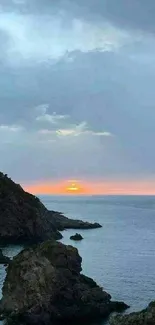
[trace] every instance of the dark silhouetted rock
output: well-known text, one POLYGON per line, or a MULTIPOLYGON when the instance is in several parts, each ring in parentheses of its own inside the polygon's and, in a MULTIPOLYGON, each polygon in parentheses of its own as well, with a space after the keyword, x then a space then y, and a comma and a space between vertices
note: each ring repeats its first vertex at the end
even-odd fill
POLYGON ((13 242, 13 243, 20 242, 27 242, 32 241, 36 242, 48 239, 52 237, 56 239, 62 238, 61 234, 57 230, 55 226, 48 220, 48 211, 38 198, 26 192, 22 189, 20 185, 16 184, 10 179, 6 176, 0 173, 0 241, 8 243, 13 242))
POLYGON ((125 316, 118 315, 114 317, 112 317, 110 321, 110 325, 155 325, 155 302, 151 302, 147 308, 139 312, 132 313, 128 315, 123 315, 125 316))
POLYGON ((11 261, 9 257, 3 255, 3 253, 1 249, 0 250, 0 264, 2 264, 6 265, 10 263, 11 261))
POLYGON ((8 266, 7 273, 2 292, 3 297, 0 303, 0 313, 7 318, 16 320, 20 323, 32 324, 52 324, 55 322, 64 322, 62 323, 90 320, 108 316, 112 311, 123 310, 127 307, 125 304, 117 302, 111 302, 111 298, 109 294, 102 290, 92 279, 80 274, 81 270, 81 259, 76 248, 64 245, 53 240, 42 243, 32 248, 26 249, 13 259, 12 263, 8 266))
POLYGON ((60 212, 48 211, 38 198, 24 191, 20 185, 14 183, 12 180, 2 173, 0 173, 0 242, 13 243, 24 242, 22 243, 33 242, 38 242, 46 240, 53 238, 56 239, 60 239, 63 237, 59 231, 63 230, 67 228, 80 228, 85 229, 96 228, 100 225, 96 224, 90 224, 86 222, 71 220, 63 216, 60 212))
POLYGON ((83 240, 83 238, 80 234, 76 233, 76 234, 70 237, 70 239, 75 241, 79 241, 83 240))
POLYGON ((85 229, 83 230, 91 229, 95 229, 103 227, 98 223, 92 223, 86 222, 79 220, 75 219, 70 219, 64 216, 62 213, 53 211, 49 211, 49 219, 51 213, 51 219, 54 224, 55 224, 56 228, 60 231, 62 231, 66 229, 85 229))

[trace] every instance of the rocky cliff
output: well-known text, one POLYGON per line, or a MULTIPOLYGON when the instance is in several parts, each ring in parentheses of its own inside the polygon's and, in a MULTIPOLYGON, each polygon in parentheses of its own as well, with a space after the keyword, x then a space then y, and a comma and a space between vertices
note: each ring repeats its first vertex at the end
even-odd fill
POLYGON ((50 324, 58 321, 63 322, 67 321, 88 320, 108 316, 112 311, 123 310, 127 307, 124 303, 111 302, 111 297, 91 279, 85 276, 80 274, 81 270, 81 259, 76 248, 64 245, 53 240, 42 243, 39 245, 22 251, 19 255, 14 258, 12 263, 8 266, 6 279, 3 288, 3 297, 0 304, 0 311, 4 316, 26 324, 50 324))
POLYGON ((21 242, 25 243, 30 242, 37 242, 46 240, 51 238, 58 239, 62 238, 60 231, 69 228, 78 228, 83 229, 96 228, 101 226, 98 224, 92 224, 84 222, 77 220, 72 220, 67 218, 60 213, 53 211, 48 211, 38 198, 24 191, 20 185, 14 183, 12 180, 2 173, 0 173, 0 242, 12 243, 21 242))

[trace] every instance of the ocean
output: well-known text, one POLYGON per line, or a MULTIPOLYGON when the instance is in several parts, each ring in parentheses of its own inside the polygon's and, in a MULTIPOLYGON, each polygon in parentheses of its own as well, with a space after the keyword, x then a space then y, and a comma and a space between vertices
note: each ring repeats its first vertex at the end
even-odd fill
MULTIPOLYGON (((111 295, 113 300, 120 300, 130 305, 128 312, 136 311, 144 308, 151 300, 155 300, 155 196, 94 196, 90 197, 62 196, 40 196, 42 201, 48 209, 60 211, 64 213, 68 217, 101 223, 103 227, 99 229, 87 230, 81 230, 77 231, 85 238, 80 242, 75 242, 70 240, 70 236, 76 232, 75 230, 67 230, 63 232, 63 243, 72 245, 78 248, 79 252, 83 259, 82 263, 83 273, 91 277, 111 295)), ((3 247, 3 252, 7 255, 11 257, 19 252, 22 247, 10 246, 8 247, 3 247)), ((5 276, 5 270, 3 266, 0 266, 0 289, 5 276)))

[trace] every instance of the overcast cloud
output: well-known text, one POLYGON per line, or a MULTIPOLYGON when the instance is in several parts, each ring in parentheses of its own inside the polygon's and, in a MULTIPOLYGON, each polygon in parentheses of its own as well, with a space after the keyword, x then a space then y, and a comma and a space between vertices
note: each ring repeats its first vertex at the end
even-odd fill
POLYGON ((155 129, 155 95, 154 91, 155 77, 155 0, 132 0, 128 2, 111 0, 74 0, 70 1, 60 0, 2 0, 0 6, 0 138, 0 170, 4 171, 19 182, 26 183, 40 180, 77 178, 92 179, 147 179, 154 178, 155 172, 155 153, 154 149, 155 129))

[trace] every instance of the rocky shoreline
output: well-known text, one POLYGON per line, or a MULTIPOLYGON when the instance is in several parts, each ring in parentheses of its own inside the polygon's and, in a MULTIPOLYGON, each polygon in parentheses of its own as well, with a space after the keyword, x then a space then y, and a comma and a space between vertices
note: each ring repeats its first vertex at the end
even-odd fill
POLYGON ((53 324, 59 322, 63 323, 66 322, 89 321, 96 320, 100 318, 104 319, 112 313, 124 311, 128 307, 124 302, 111 301, 111 296, 100 287, 91 279, 81 273, 81 264, 82 260, 76 248, 59 243, 55 240, 63 238, 60 232, 66 229, 91 229, 100 228, 101 224, 85 222, 78 220, 72 220, 66 217, 61 212, 50 211, 44 206, 38 198, 24 191, 20 185, 16 184, 4 174, 0 172, 0 243, 13 244, 24 243, 27 247, 13 259, 6 269, 6 278, 4 282, 0 304, 0 310, 1 318, 17 323, 31 325, 53 324))
POLYGON ((73 220, 66 217, 61 213, 53 211, 49 211, 41 202, 38 198, 24 191, 20 185, 14 183, 12 180, 2 173, 0 173, 0 243, 14 243, 35 243, 53 238, 57 240, 62 238, 62 234, 59 232, 68 229, 93 229, 101 227, 101 225, 97 223, 92 224, 88 222, 84 222, 80 220, 73 220))
POLYGON ((113 311, 124 311, 128 306, 121 302, 115 302, 111 301, 111 296, 101 288, 91 279, 81 273, 81 264, 82 260, 78 253, 77 249, 71 246, 67 246, 52 240, 24 250, 13 259, 12 263, 8 266, 7 273, 2 292, 3 297, 0 303, 0 312, 8 319, 16 319, 27 324, 52 324, 52 322, 63 322, 68 321, 97 319, 101 317, 107 317, 113 311))
POLYGON ((155 302, 151 302, 147 308, 139 312, 132 313, 128 315, 121 316, 119 315, 111 318, 110 325, 155 325, 155 302))

